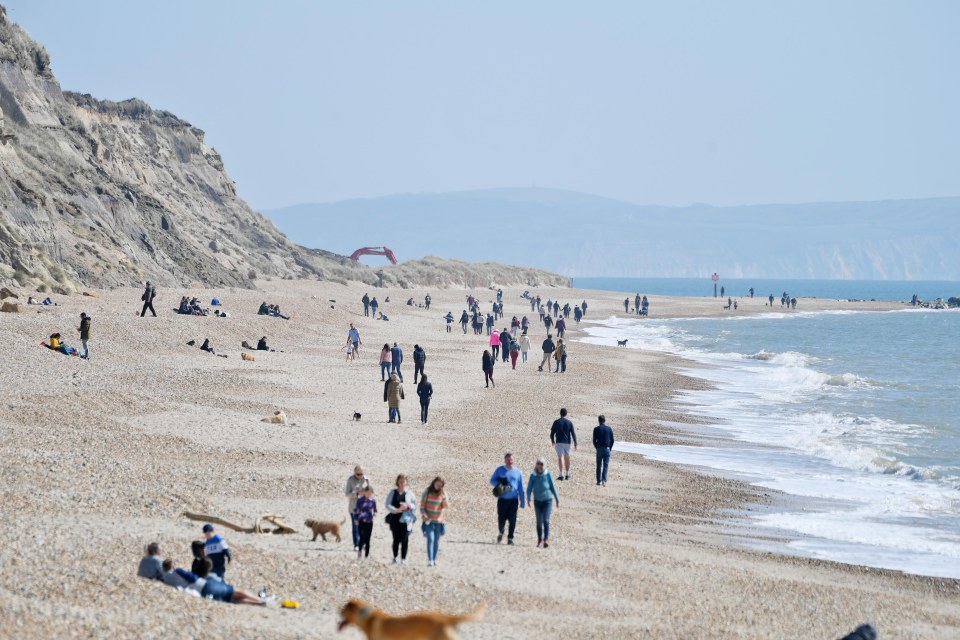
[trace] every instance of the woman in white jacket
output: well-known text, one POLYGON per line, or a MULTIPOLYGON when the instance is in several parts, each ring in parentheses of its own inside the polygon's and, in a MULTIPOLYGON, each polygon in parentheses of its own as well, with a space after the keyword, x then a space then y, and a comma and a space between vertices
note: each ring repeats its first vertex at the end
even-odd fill
POLYGON ((417 502, 413 492, 407 489, 408 480, 406 475, 400 474, 396 480, 396 488, 389 493, 386 502, 386 507, 389 512, 387 519, 393 538, 392 548, 393 552, 393 564, 405 564, 408 550, 409 534, 413 529, 416 518, 417 502))

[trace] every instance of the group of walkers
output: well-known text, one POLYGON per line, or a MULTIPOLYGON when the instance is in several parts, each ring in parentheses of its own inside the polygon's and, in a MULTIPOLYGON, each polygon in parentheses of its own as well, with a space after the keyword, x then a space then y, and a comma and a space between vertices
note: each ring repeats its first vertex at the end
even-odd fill
MULTIPOLYGON (((646 295, 641 296, 638 292, 635 296, 633 301, 634 305, 632 311, 638 316, 649 316, 649 302, 646 295)), ((624 299, 624 303, 625 313, 631 313, 630 299, 629 297, 624 299)))
MULTIPOLYGON (((527 481, 526 492, 524 488, 522 471, 516 467, 513 454, 509 452, 504 455, 504 463, 495 469, 489 481, 497 501, 498 545, 507 535, 507 545, 514 545, 518 511, 533 503, 536 521, 537 548, 549 548, 551 519, 553 508, 559 508, 560 501, 557 486, 544 458, 536 458, 533 471, 527 481)), ((576 448, 577 444, 574 426, 567 416, 567 409, 561 408, 559 418, 551 425, 550 438, 558 457, 558 473, 556 481, 571 481, 570 447, 576 448)), ((596 486, 606 486, 610 456, 614 443, 613 431, 606 423, 605 416, 600 415, 593 433, 593 443, 596 454, 596 486)))
MULTIPOLYGON (((401 473, 396 478, 394 488, 388 493, 384 505, 386 512, 385 521, 391 531, 393 564, 406 565, 409 546, 409 537, 416 524, 418 508, 422 519, 421 531, 426 539, 428 566, 436 566, 441 537, 446 533, 445 518, 449 505, 445 490, 445 481, 439 476, 434 478, 418 500, 409 487, 409 478, 401 473)), ((347 480, 344 492, 348 497, 348 506, 351 516, 353 545, 358 560, 369 557, 374 521, 379 512, 374 488, 359 464, 347 480)))

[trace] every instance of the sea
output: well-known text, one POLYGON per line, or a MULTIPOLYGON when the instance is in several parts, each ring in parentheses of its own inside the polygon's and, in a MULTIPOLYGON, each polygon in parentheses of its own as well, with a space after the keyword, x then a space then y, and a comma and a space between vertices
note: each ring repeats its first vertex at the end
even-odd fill
MULTIPOLYGON (((739 537, 744 545, 780 552, 931 576, 960 577, 960 310, 924 310, 909 306, 890 312, 827 311, 815 312, 774 310, 760 315, 693 319, 657 319, 657 295, 714 295, 710 280, 575 279, 574 286, 648 295, 652 309, 650 318, 616 317, 590 319, 583 326, 589 343, 615 345, 614 340, 629 339, 628 347, 679 354, 689 363, 682 372, 711 384, 708 390, 684 391, 675 399, 683 413, 698 417, 704 424, 664 423, 674 429, 689 429, 689 444, 661 445, 621 442, 615 449, 662 461, 694 466, 705 472, 735 478, 786 494, 771 507, 743 513, 738 530, 763 534, 739 537)), ((960 295, 960 282, 759 281, 721 281, 730 295, 742 295, 753 285, 757 296, 782 293, 836 299, 909 300, 915 293, 922 299, 960 295)))

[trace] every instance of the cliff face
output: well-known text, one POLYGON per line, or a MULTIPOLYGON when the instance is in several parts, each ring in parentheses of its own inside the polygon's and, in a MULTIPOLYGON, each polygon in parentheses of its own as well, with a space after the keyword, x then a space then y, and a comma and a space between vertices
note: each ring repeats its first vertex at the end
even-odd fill
POLYGON ((148 278, 161 285, 179 285, 195 282, 247 287, 258 277, 323 277, 334 271, 334 277, 374 281, 370 270, 335 255, 296 247, 271 223, 240 199, 217 151, 204 142, 204 132, 175 116, 135 99, 117 103, 62 91, 52 72, 46 51, 6 18, 6 10, 0 7, 0 108, 3 114, 0 150, 0 281, 67 292, 78 284, 102 286, 134 284, 148 278))

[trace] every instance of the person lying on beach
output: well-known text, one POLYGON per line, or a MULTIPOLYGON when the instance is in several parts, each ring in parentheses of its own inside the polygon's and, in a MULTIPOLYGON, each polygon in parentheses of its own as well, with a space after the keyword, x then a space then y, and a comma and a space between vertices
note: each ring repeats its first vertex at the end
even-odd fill
POLYGON ((266 601, 251 592, 237 588, 225 582, 215 574, 211 573, 212 564, 209 558, 203 558, 196 563, 198 572, 191 575, 206 581, 200 593, 202 597, 233 604, 266 605, 266 601))

